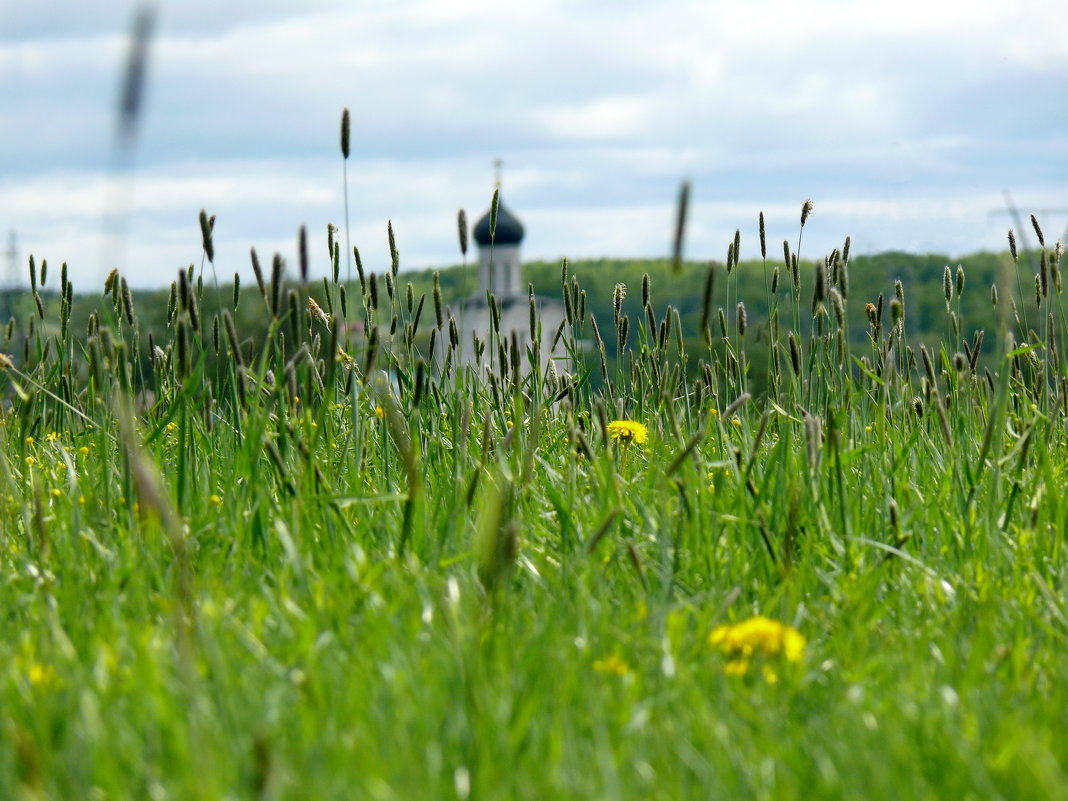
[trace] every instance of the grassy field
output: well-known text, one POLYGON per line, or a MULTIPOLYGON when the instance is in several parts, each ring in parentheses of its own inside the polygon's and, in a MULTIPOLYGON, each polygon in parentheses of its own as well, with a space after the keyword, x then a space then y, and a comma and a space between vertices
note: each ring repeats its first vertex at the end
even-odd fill
MULTIPOLYGON (((327 285, 313 306, 304 285, 265 275, 250 303, 271 321, 266 338, 244 339, 229 310, 205 320, 204 287, 191 272, 176 283, 165 329, 143 331, 121 276, 110 279, 106 304, 83 332, 43 312, 0 369, 0 799, 555 799, 1068 798, 1068 605, 1066 601, 1066 382, 1058 248, 1043 247, 1036 296, 1007 279, 997 290, 998 329, 972 336, 960 298, 992 292, 946 269, 944 337, 921 348, 909 335, 910 297, 857 297, 849 292, 849 254, 837 252, 806 274, 769 260, 765 326, 731 303, 721 312, 706 301, 695 333, 657 302, 657 286, 628 286, 643 314, 628 315, 618 289, 614 317, 583 317, 580 286, 565 271, 560 288, 572 298, 570 323, 559 333, 583 364, 570 376, 491 336, 481 377, 445 359, 422 361, 413 343, 427 332, 449 343, 451 323, 435 297, 405 291, 403 273, 327 285), (150 365, 132 358, 152 333, 150 365), (863 310, 864 333, 843 330, 863 310)), ((740 273, 731 260, 708 280, 732 298, 740 273)), ((534 339, 557 335, 532 320, 534 339)))

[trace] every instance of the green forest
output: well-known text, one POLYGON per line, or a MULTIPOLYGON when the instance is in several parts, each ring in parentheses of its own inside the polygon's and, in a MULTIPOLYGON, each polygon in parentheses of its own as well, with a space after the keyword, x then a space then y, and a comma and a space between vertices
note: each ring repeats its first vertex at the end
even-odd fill
MULTIPOLYGON (((527 262, 523 274, 539 298, 562 299, 561 277, 565 275, 574 299, 574 315, 584 317, 578 333, 588 341, 594 336, 586 316, 595 317, 605 335, 606 358, 614 370, 619 349, 613 305, 617 294, 621 297, 620 318, 628 318, 628 347, 666 323, 669 308, 677 311, 688 354, 701 352, 707 328, 714 349, 738 329, 739 303, 744 307, 746 334, 749 342, 767 341, 770 313, 777 308, 783 329, 797 329, 790 315, 795 290, 801 307, 807 306, 816 290, 817 264, 839 289, 845 326, 856 346, 873 336, 868 303, 889 320, 889 303, 900 290, 912 348, 945 340, 960 349, 980 331, 993 332, 1001 314, 1020 331, 1044 329, 1036 301, 1042 269, 1038 255, 1022 251, 1015 262, 1009 253, 976 252, 955 260, 944 255, 897 252, 851 256, 847 262, 837 250, 828 258, 797 263, 797 288, 783 257, 738 262, 729 270, 724 262, 687 261, 675 266, 670 259, 594 259, 527 262), (649 298, 653 319, 644 311, 643 280, 655 289, 649 298), (1014 297, 998 298, 995 286, 1015 288, 1014 297), (945 280, 953 282, 948 316, 945 280), (712 274, 707 320, 704 300, 712 274), (842 282, 837 281, 838 269, 846 273, 842 282)), ((432 305, 436 275, 444 309, 456 311, 464 297, 478 293, 477 263, 402 272, 394 280, 388 267, 378 274, 360 265, 365 284, 374 282, 389 321, 389 308, 416 326, 411 339, 425 356, 435 315, 432 305)), ((193 280, 201 282, 203 337, 215 345, 208 350, 209 371, 226 335, 220 310, 229 309, 251 357, 268 332, 271 284, 269 277, 262 286, 233 277, 216 285, 208 268, 190 265, 193 280)), ((30 366, 46 357, 51 328, 59 328, 61 292, 48 283, 47 264, 33 266, 39 285, 35 292, 17 291, 4 295, 0 319, 8 318, 2 348, 17 361, 30 366)), ((129 291, 141 334, 133 340, 147 370, 154 334, 164 330, 177 305, 178 280, 166 289, 129 291)), ((74 343, 83 342, 91 314, 122 324, 122 292, 101 296, 98 287, 82 287, 70 293, 69 323, 74 343)), ((284 266, 283 291, 294 309, 293 324, 298 325, 310 297, 331 315, 336 295, 326 291, 327 278, 311 278, 305 283, 284 266)), ((762 391, 768 349, 751 347, 748 368, 751 390, 762 391)), ((1061 308, 1057 323, 1063 321, 1059 272, 1048 275, 1050 308, 1061 308)), ((364 296, 355 277, 344 293, 348 298, 364 296)), ((697 361, 686 361, 685 370, 691 377, 700 369, 697 361)), ((598 383, 598 371, 591 366, 590 381, 598 383)), ((360 314, 348 311, 347 319, 360 319, 360 314)), ((589 347, 586 355, 593 360, 596 349, 589 347)), ((829 295, 824 306, 834 311, 829 295)))

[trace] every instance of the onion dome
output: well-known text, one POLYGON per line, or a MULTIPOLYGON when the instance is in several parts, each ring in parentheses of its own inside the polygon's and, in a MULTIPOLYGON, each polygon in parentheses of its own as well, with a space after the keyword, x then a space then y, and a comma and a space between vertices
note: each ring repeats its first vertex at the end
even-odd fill
POLYGON ((499 200, 495 234, 491 241, 490 228, 490 212, 488 211, 478 220, 473 229, 472 234, 474 239, 479 246, 487 247, 492 244, 498 246, 519 245, 524 237, 524 227, 509 209, 499 200))

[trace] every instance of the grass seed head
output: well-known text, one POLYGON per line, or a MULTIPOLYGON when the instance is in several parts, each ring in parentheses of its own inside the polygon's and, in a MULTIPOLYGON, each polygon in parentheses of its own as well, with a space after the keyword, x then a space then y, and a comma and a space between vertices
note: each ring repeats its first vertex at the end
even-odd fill
POLYGON ((839 329, 845 329, 845 311, 843 298, 838 289, 832 287, 830 294, 832 306, 839 329))
POLYGON ((202 236, 202 246, 205 254, 210 262, 214 262, 213 231, 213 224, 214 216, 209 220, 206 210, 202 209, 199 214, 199 220, 202 236))
POLYGON ((896 325, 901 322, 903 315, 903 308, 901 300, 896 297, 890 304, 892 322, 896 325))
POLYGON ((934 366, 929 352, 925 345, 921 344, 920 347, 921 357, 926 375, 927 379, 931 384, 935 384, 936 382, 934 366))
POLYGON ((308 280, 309 270, 309 263, 306 226, 301 224, 298 235, 298 243, 299 265, 302 284, 306 284, 308 280))
POLYGON ((690 181, 685 181, 680 185, 676 213, 676 222, 673 242, 672 261, 672 270, 675 275, 680 274, 682 265, 683 249, 690 192, 690 181))
MULTIPOLYGON (((106 295, 112 292, 115 286, 119 274, 117 269, 112 269, 107 276, 104 283, 104 294, 106 295)), ((32 255, 31 258, 31 277, 32 275, 32 255)))
POLYGON ((322 309, 314 298, 309 297, 307 303, 308 310, 311 318, 328 328, 330 325, 330 319, 326 312, 322 309))
POLYGON ((350 113, 348 108, 344 108, 342 113, 340 139, 341 151, 344 159, 347 160, 350 154, 350 113))
POLYGON ((815 314, 817 307, 826 299, 826 266, 818 260, 815 264, 815 270, 814 274, 815 278, 813 294, 812 309, 812 313, 815 314))
POLYGON ((254 247, 250 248, 250 256, 253 270, 256 281, 262 295, 266 298, 267 296, 266 287, 264 278, 258 255, 254 247))
POLYGON ((461 208, 458 212, 457 217, 458 234, 459 238, 459 244, 462 256, 466 258, 468 247, 468 229, 465 210, 461 208))
POLYGON ((1039 241, 1040 246, 1044 248, 1045 246, 1043 233, 1036 216, 1033 212, 1030 216, 1030 220, 1039 241))
POLYGON ((433 300, 435 313, 436 329, 441 330, 444 324, 442 295, 440 281, 440 273, 435 271, 433 278, 433 300))
POLYGON ((788 335, 788 343, 790 355, 791 365, 794 373, 797 378, 801 378, 803 364, 801 347, 794 333, 791 331, 788 335))
POLYGON ((168 323, 173 321, 177 308, 177 303, 178 295, 176 282, 171 282, 168 301, 167 318, 168 323))
POLYGON ((621 282, 615 285, 613 292, 613 309, 615 317, 620 317, 622 306, 623 301, 626 297, 627 289, 625 284, 621 282))
POLYGON ((132 295, 127 282, 125 278, 121 278, 121 290, 123 309, 128 325, 132 328, 135 322, 132 295))
POLYGON ((399 254, 397 249, 395 236, 391 220, 387 220, 387 234, 390 254, 391 266, 391 274, 395 277, 399 268, 399 254))

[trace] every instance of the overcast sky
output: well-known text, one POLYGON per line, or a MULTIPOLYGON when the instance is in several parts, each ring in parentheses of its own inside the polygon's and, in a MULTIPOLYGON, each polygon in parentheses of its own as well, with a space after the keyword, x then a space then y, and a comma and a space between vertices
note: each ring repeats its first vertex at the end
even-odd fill
POLYGON ((743 258, 757 255, 756 214, 766 211, 771 253, 780 254, 782 238, 796 240, 800 205, 810 196, 815 204, 802 251, 814 257, 852 236, 855 251, 908 250, 959 253, 1002 246, 1009 226, 1002 190, 1009 190, 1023 212, 1039 210, 1049 240, 1063 235, 1068 218, 1068 2, 921 2, 641 0, 467 0, 160 2, 140 136, 126 184, 114 177, 115 108, 134 5, 114 0, 0 0, 0 232, 17 231, 21 281, 27 254, 69 264, 77 288, 90 289, 112 266, 121 266, 136 286, 166 284, 179 266, 200 261, 199 209, 216 215, 216 261, 221 278, 249 270, 248 247, 294 259, 298 225, 310 226, 315 273, 326 272, 325 226, 344 223, 339 128, 342 107, 352 109, 352 154, 348 163, 352 237, 370 270, 389 264, 385 222, 392 218, 404 269, 458 263, 455 213, 463 206, 473 223, 493 195, 493 158, 504 160, 502 197, 527 227, 523 258, 666 255, 677 188, 683 177, 693 182, 687 257, 723 259, 735 227, 742 230, 743 258), (128 207, 126 248, 107 237, 128 207))

